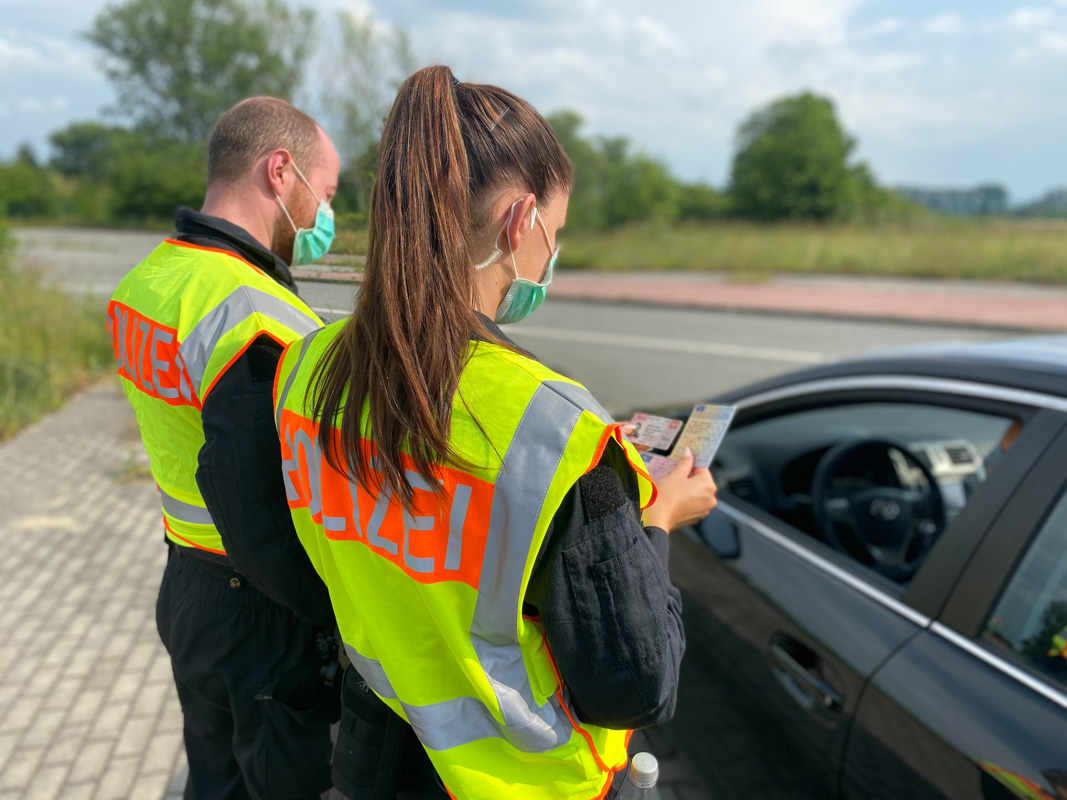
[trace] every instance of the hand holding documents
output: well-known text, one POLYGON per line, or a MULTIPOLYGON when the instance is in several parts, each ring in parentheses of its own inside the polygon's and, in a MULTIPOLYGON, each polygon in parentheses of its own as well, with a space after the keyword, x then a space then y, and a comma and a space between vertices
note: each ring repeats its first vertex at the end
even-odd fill
POLYGON ((683 426, 683 421, 645 414, 635 414, 629 425, 634 426, 628 437, 638 450, 653 480, 660 480, 673 470, 687 448, 691 449, 694 455, 694 468, 709 468, 737 409, 733 406, 721 406, 706 404, 697 404, 683 426), (669 453, 666 457, 651 450, 669 453))

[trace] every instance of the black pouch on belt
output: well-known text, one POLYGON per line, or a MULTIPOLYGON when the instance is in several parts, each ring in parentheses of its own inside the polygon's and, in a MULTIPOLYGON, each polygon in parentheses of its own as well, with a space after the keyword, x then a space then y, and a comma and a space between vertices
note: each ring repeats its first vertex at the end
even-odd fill
POLYGON ((345 671, 342 687, 342 711, 332 765, 333 784, 351 800, 395 800, 410 732, 410 727, 372 691, 354 667, 350 665, 345 671))

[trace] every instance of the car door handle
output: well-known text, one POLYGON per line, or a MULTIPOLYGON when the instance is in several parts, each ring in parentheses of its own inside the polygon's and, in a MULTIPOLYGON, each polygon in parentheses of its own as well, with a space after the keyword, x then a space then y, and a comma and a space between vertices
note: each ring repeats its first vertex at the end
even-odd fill
POLYGON ((770 649, 770 658, 775 675, 791 695, 806 709, 814 711, 819 708, 827 711, 840 712, 843 708, 844 702, 840 693, 815 671, 818 664, 818 657, 809 649, 792 638, 779 635, 772 643, 770 649), (803 653, 804 659, 812 666, 805 666, 795 656, 796 651, 803 653))

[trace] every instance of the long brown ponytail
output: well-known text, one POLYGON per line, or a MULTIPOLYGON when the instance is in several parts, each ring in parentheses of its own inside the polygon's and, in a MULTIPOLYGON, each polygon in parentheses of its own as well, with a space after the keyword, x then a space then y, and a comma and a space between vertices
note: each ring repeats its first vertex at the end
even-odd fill
POLYGON ((316 368, 311 401, 312 415, 320 421, 319 443, 329 464, 370 488, 390 490, 410 507, 413 491, 400 459, 401 448, 406 444, 417 472, 429 486, 437 487, 434 464, 459 462, 450 440, 452 406, 473 333, 492 339, 472 308, 474 297, 473 263, 471 244, 486 222, 483 207, 492 189, 516 184, 535 194, 543 204, 571 184, 571 164, 547 122, 528 103, 498 87, 457 83, 448 67, 434 66, 416 72, 402 86, 384 127, 370 209, 368 256, 355 312, 316 368), (361 442, 372 430, 378 458, 371 470, 370 455, 361 442), (361 430, 362 401, 369 401, 369 431, 361 430), (340 429, 340 440, 333 437, 331 422, 340 429))

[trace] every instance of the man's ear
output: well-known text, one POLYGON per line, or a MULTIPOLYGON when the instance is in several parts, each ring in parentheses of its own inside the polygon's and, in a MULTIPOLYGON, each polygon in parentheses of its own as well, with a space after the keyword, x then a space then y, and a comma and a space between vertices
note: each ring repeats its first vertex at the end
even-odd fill
POLYGON ((288 179, 287 168, 292 162, 290 153, 285 148, 278 148, 268 154, 265 161, 268 187, 280 196, 284 195, 284 188, 288 179))

